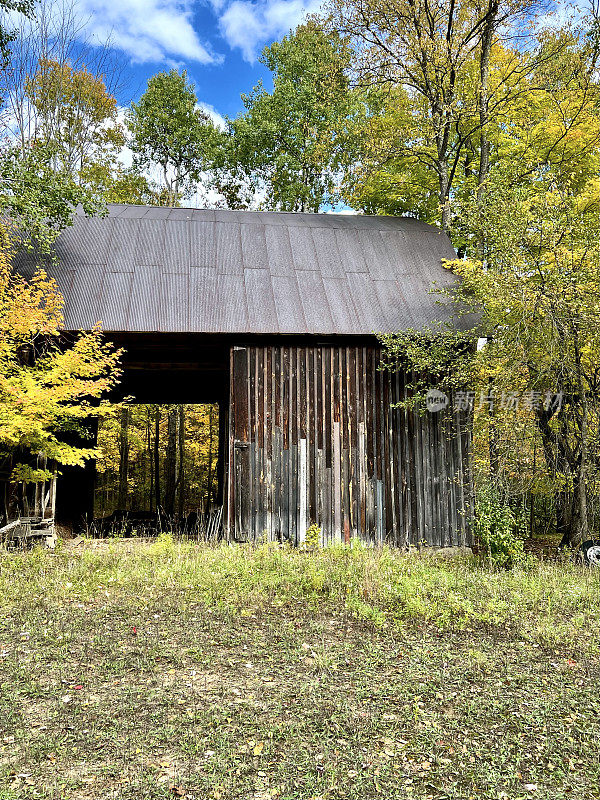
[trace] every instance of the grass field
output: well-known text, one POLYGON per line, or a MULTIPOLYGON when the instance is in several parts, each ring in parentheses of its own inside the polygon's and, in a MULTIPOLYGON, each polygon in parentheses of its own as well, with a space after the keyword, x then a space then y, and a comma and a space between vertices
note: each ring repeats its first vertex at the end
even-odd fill
POLYGON ((137 800, 174 797, 257 800, 269 798, 491 800, 600 798, 600 728, 598 632, 600 574, 568 564, 533 562, 525 570, 496 572, 463 555, 453 559, 342 547, 312 554, 278 547, 204 547, 165 539, 157 542, 86 543, 58 551, 0 555, 0 797, 137 800))

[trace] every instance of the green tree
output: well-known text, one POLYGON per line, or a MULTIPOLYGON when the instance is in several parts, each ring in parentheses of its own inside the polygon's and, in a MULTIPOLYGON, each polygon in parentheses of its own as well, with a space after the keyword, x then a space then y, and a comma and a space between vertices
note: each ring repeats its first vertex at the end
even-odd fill
POLYGON ((351 112, 351 98, 346 70, 350 54, 338 33, 327 34, 315 20, 308 22, 263 51, 260 61, 272 72, 274 89, 269 93, 260 82, 248 95, 241 96, 246 110, 229 124, 229 131, 221 137, 221 163, 217 165, 217 184, 231 206, 243 206, 249 203, 254 194, 263 195, 262 207, 287 211, 316 211, 334 199, 339 165, 343 156, 342 144, 344 127, 351 112))
POLYGON ((559 54, 562 44, 555 40, 556 50, 541 47, 531 17, 539 4, 532 0, 458 0, 454 2, 395 0, 330 0, 333 27, 350 40, 354 54, 353 69, 357 85, 368 88, 372 104, 367 127, 357 138, 365 146, 354 154, 359 166, 349 172, 347 186, 349 200, 375 210, 425 211, 431 220, 433 182, 437 193, 437 220, 448 231, 452 220, 452 206, 459 184, 470 181, 481 194, 489 173, 491 148, 490 129, 506 123, 506 107, 531 86, 523 86, 535 67, 559 54), (418 185, 423 179, 427 197, 419 194, 418 185), (511 37, 517 28, 522 32, 516 43, 511 37), (391 203, 385 196, 391 190, 391 203))
MULTIPOLYGON (((600 290, 598 182, 600 135, 596 36, 568 29, 542 32, 535 39, 535 53, 522 54, 497 42, 491 50, 487 78, 488 106, 485 124, 481 123, 479 106, 475 105, 474 130, 464 145, 462 162, 454 175, 450 231, 463 256, 451 265, 461 279, 455 295, 464 310, 479 312, 480 331, 492 340, 476 355, 468 335, 445 332, 434 338, 403 334, 383 338, 391 367, 400 358, 422 375, 437 376, 449 390, 474 390, 476 400, 473 455, 478 481, 489 481, 507 497, 550 501, 563 544, 575 545, 598 527, 597 502, 600 495, 600 455, 597 436, 599 420, 600 290), (490 103, 500 90, 501 114, 490 103), (554 393, 562 393, 562 403, 546 402, 554 393), (505 408, 501 398, 514 398, 505 408), (482 131, 486 139, 482 158, 482 131)), ((378 126, 398 112, 402 120, 408 108, 409 126, 414 98, 400 93, 376 120, 378 126)), ((420 176, 415 162, 399 150, 395 162, 384 163, 392 186, 394 174, 420 176)), ((426 381, 417 379, 415 390, 422 391, 426 381)), ((378 141, 371 141, 376 162, 378 141)), ((362 185, 367 197, 369 187, 365 179, 362 185)), ((427 194, 419 207, 431 213, 425 205, 427 194)))
POLYGON ((132 403, 127 406, 127 454, 124 447, 122 406, 112 406, 112 412, 102 418, 98 435, 98 469, 99 481, 96 496, 96 516, 106 516, 116 509, 155 511, 158 506, 170 515, 175 513, 180 517, 192 511, 202 513, 209 511, 217 496, 217 470, 219 434, 218 407, 214 405, 151 406, 132 403), (127 480, 127 501, 123 502, 122 483, 127 480))
POLYGON ((53 244, 61 230, 72 223, 76 207, 81 204, 88 215, 101 211, 102 204, 91 190, 81 186, 69 172, 55 168, 52 147, 34 144, 23 153, 20 147, 9 147, 0 158, 0 212, 12 220, 12 230, 24 247, 31 248, 35 247, 45 254, 51 254, 53 244))
POLYGON ((599 209, 600 125, 595 110, 598 90, 595 84, 593 53, 575 47, 573 42, 545 73, 553 94, 530 93, 526 112, 492 138, 494 146, 484 193, 480 194, 476 182, 456 207, 467 257, 450 265, 461 279, 454 296, 465 310, 478 312, 481 332, 492 340, 477 354, 465 346, 465 335, 441 334, 433 344, 428 337, 412 338, 405 334, 383 337, 391 366, 401 357, 423 375, 445 373, 446 386, 452 390, 468 388, 486 398, 475 410, 474 461, 478 478, 490 479, 510 496, 548 497, 552 502, 563 544, 576 545, 600 524, 596 509, 600 492, 600 449, 597 432, 600 421, 600 310, 599 209), (562 395, 562 403, 547 402, 548 396, 562 395), (502 398, 514 398, 507 407, 502 407, 502 398))
POLYGON ((423 101, 401 87, 371 87, 363 93, 364 113, 350 128, 346 146, 350 157, 344 171, 340 191, 348 205, 369 214, 414 215, 425 221, 436 222, 440 219, 439 179, 423 151, 428 149, 426 134, 419 121, 425 113, 423 101))
POLYGON ((109 175, 104 177, 102 195, 106 203, 122 203, 138 205, 167 205, 169 201, 167 190, 156 184, 134 167, 127 169, 117 166, 116 170, 111 171, 109 175))
POLYGON ((166 204, 176 204, 180 199, 193 193, 208 162, 216 131, 207 114, 198 107, 196 94, 186 74, 172 70, 154 75, 148 82, 148 87, 138 103, 132 103, 127 122, 131 135, 129 144, 134 154, 134 165, 141 170, 147 170, 155 166, 160 167, 162 183, 166 191, 166 204))

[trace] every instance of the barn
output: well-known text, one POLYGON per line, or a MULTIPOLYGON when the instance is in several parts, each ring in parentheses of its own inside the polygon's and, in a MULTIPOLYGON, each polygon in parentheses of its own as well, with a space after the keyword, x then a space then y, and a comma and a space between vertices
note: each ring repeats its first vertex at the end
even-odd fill
MULTIPOLYGON (((452 320, 453 308, 431 293, 432 286, 448 287, 454 279, 441 260, 456 257, 448 238, 439 230, 413 219, 351 215, 256 212, 110 205, 106 217, 77 216, 74 225, 59 236, 56 260, 46 266, 65 296, 65 331, 87 330, 100 320, 108 338, 126 350, 121 394, 145 403, 218 403, 220 411, 219 497, 223 507, 224 535, 235 541, 267 539, 302 543, 311 524, 320 526, 324 543, 360 538, 374 544, 452 546, 469 544, 469 420, 465 412, 450 407, 437 413, 410 411, 396 405, 407 396, 407 374, 380 370, 381 350, 375 333, 429 328, 434 322, 452 320)), ((91 513, 95 467, 64 471, 57 490, 56 518, 76 522, 91 513)), ((30 275, 35 263, 23 256, 18 269, 30 275)))

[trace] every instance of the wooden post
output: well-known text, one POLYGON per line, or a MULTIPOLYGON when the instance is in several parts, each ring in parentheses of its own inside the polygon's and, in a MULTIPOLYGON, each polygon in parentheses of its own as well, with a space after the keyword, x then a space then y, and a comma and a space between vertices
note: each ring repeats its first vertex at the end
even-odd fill
POLYGON ((299 439, 299 468, 298 472, 299 488, 299 512, 298 535, 298 544, 300 545, 304 543, 306 539, 307 521, 307 443, 306 439, 299 439))
POLYGON ((341 502, 341 463, 340 440, 340 423, 333 421, 333 499, 334 513, 333 540, 338 543, 342 541, 341 502))

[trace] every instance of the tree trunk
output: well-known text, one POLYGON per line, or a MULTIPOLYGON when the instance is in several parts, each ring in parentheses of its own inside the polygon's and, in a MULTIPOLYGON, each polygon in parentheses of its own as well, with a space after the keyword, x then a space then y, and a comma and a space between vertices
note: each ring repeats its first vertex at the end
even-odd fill
POLYGON ((167 442, 165 462, 165 480, 164 503, 164 510, 167 516, 173 517, 175 509, 175 501, 177 481, 177 408, 173 406, 168 408, 167 417, 167 442))
POLYGON ((590 537, 588 514, 587 489, 584 470, 580 467, 573 476, 572 489, 560 493, 557 499, 556 513, 557 523, 557 531, 561 536, 561 547, 577 547, 590 537))
POLYGON ((208 460, 207 487, 206 490, 206 500, 205 513, 208 514, 210 510, 212 495, 212 487, 213 475, 212 471, 213 435, 213 408, 212 404, 209 408, 209 437, 208 460))
POLYGON ((539 410, 536 419, 541 435, 544 453, 549 474, 552 479, 563 482, 567 486, 557 490, 555 494, 555 507, 557 532, 561 537, 561 546, 576 547, 589 536, 589 527, 586 478, 587 464, 587 408, 585 399, 581 425, 578 433, 579 443, 579 455, 569 444, 567 438, 572 430, 566 423, 564 417, 560 421, 558 429, 554 430, 550 425, 551 415, 539 410))
POLYGON ((490 143, 488 135, 489 115, 489 68, 491 51, 496 20, 498 13, 498 0, 493 0, 488 3, 487 12, 481 38, 480 67, 480 84, 478 96, 478 105, 480 129, 480 161, 479 165, 477 199, 479 206, 483 202, 490 164, 490 143))
POLYGON ((439 195, 441 211, 441 224, 443 231, 448 232, 450 225, 451 217, 449 197, 450 187, 448 168, 447 163, 442 163, 439 173, 439 195))
POLYGON ((156 510, 159 514, 161 507, 161 495, 160 472, 160 430, 161 412, 159 407, 157 405, 155 412, 154 459, 154 486, 156 510))
POLYGON ((119 446, 119 472, 118 495, 117 505, 119 510, 127 510, 128 482, 129 437, 128 432, 130 414, 130 410, 128 406, 124 405, 121 411, 119 446))
POLYGON ((179 495, 178 496, 178 513, 181 520, 183 518, 185 506, 185 462, 184 458, 185 454, 185 407, 182 403, 178 408, 179 415, 178 424, 178 441, 179 457, 178 480, 179 495))
MULTIPOLYGON (((147 412, 146 419, 146 445, 147 457, 149 468, 148 504, 148 510, 151 514, 153 510, 154 492, 154 477, 153 458, 151 438, 151 422, 149 414, 147 412)), ((146 487, 146 476, 144 473, 144 491, 146 487)))

